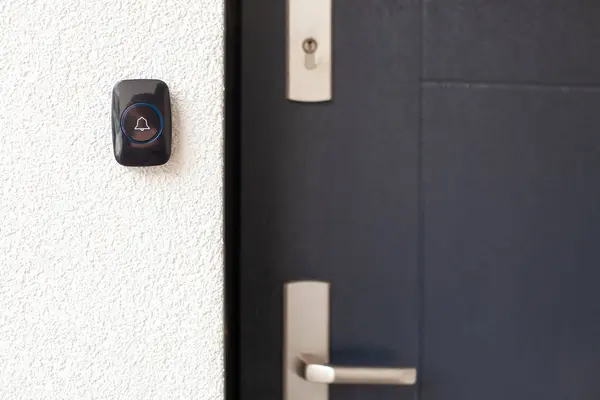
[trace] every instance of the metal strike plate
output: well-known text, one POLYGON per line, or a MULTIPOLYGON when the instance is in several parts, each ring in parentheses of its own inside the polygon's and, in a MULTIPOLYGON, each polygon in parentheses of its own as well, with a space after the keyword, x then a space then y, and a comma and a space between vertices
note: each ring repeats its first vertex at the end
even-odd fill
POLYGON ((287 98, 292 101, 307 102, 321 102, 331 100, 332 96, 331 80, 332 76, 332 0, 288 0, 287 5, 287 98))

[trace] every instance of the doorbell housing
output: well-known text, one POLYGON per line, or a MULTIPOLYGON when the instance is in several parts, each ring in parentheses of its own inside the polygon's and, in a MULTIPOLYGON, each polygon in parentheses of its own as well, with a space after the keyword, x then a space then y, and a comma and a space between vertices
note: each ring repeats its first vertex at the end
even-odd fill
POLYGON ((112 97, 112 127, 114 154, 117 162, 125 166, 153 166, 165 164, 170 159, 172 138, 171 125, 171 110, 169 90, 167 85, 163 81, 149 79, 122 80, 114 86, 112 97))

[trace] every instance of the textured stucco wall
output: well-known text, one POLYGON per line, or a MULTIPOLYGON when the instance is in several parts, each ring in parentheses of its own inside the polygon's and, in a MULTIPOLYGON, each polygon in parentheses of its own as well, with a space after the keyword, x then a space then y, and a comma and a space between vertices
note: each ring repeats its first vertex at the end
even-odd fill
POLYGON ((222 399, 222 198, 223 0, 1 0, 0 5, 0 201, 0 399, 222 399), (118 80, 129 78, 160 78, 170 85, 174 112, 174 149, 171 161, 165 166, 139 170, 120 166, 113 159, 110 127, 111 89, 118 80))

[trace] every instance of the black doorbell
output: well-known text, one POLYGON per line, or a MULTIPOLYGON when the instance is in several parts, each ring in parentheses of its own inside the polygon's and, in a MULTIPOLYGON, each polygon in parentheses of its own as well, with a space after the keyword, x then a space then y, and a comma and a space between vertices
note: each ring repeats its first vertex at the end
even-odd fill
POLYGON ((163 81, 148 79, 138 79, 134 80, 124 80, 117 83, 113 89, 112 106, 112 127, 114 154, 118 163, 127 166, 149 166, 162 165, 170 159, 172 138, 171 127, 171 110, 169 90, 167 85, 163 81))

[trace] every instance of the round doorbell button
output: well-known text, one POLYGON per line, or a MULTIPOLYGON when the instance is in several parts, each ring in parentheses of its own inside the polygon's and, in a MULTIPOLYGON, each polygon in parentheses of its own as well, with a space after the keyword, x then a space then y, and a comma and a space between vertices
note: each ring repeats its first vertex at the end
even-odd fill
POLYGON ((157 108, 151 104, 145 103, 134 103, 126 108, 123 113, 121 119, 121 129, 128 139, 136 143, 148 143, 154 140, 161 134, 163 126, 163 121, 162 116, 157 108))

